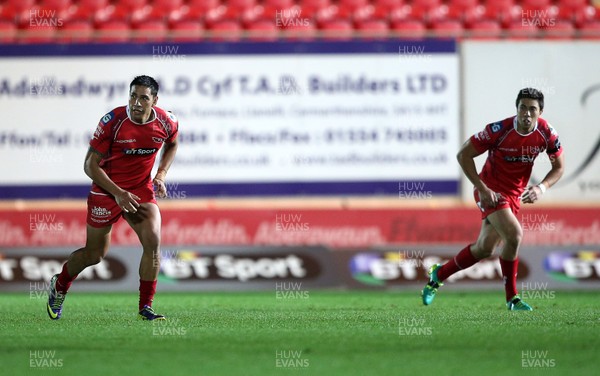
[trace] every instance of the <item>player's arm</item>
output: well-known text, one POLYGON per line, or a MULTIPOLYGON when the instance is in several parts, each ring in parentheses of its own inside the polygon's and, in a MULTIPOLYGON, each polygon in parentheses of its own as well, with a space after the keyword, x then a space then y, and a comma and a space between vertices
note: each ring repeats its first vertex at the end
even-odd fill
POLYGON ((551 158, 551 170, 547 174, 539 185, 534 186, 530 186, 525 192, 522 197, 522 203, 533 203, 539 199, 544 194, 545 190, 551 187, 560 180, 564 172, 564 156, 565 155, 561 154, 557 157, 551 158), (543 189, 540 185, 544 185, 543 189))
POLYGON ((487 186, 480 178, 475 165, 474 158, 484 153, 483 152, 478 151, 472 143, 470 138, 462 146, 457 155, 457 160, 465 175, 478 191, 482 206, 487 207, 495 207, 498 201, 496 194, 490 189, 487 186))
POLYGON ((126 212, 136 212, 140 204, 136 201, 141 199, 135 195, 120 188, 110 179, 104 170, 100 167, 100 163, 103 157, 101 153, 90 147, 86 155, 84 163, 84 172, 99 186, 111 194, 115 199, 118 205, 126 212))
POLYGON ((165 142, 161 155, 157 172, 153 180, 153 184, 157 187, 157 196, 161 198, 166 197, 167 193, 165 182, 166 176, 169 169, 175 157, 178 147, 178 138, 176 137, 170 142, 165 142))

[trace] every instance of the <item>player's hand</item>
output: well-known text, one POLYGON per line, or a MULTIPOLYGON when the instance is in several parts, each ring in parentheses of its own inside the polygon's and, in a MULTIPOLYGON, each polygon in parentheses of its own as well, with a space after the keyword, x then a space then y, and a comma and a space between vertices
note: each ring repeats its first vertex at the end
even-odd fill
POLYGON ((162 198, 168 197, 167 196, 167 191, 165 183, 163 180, 154 177, 153 181, 153 185, 154 185, 157 197, 162 198))
POLYGON ((126 213, 136 213, 140 205, 138 201, 142 200, 136 195, 126 191, 121 191, 123 192, 115 196, 115 200, 119 207, 126 213))
POLYGON ((479 195, 481 206, 484 208, 492 208, 497 206, 498 204, 498 198, 499 194, 486 187, 485 188, 484 190, 479 190, 479 195))
POLYGON ((543 193, 541 189, 537 185, 535 186, 529 186, 522 195, 521 197, 521 201, 526 204, 529 203, 533 203, 540 199, 542 197, 543 193))

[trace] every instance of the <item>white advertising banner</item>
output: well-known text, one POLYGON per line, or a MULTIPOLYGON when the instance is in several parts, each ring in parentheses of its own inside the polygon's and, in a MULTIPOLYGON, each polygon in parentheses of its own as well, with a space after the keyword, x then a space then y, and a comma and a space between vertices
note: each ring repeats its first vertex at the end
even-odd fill
MULTIPOLYGON (((547 192, 543 200, 547 202, 565 202, 600 203, 600 124, 597 119, 597 112, 600 107, 600 42, 483 42, 467 41, 460 46, 464 64, 463 70, 464 74, 463 106, 465 131, 464 139, 481 130, 485 125, 516 114, 515 100, 520 89, 530 87, 540 89, 545 95, 545 107, 542 115, 558 132, 565 155, 566 169, 562 180, 547 192)), ((535 162, 531 183, 536 183, 542 180, 551 167, 548 155, 542 154, 535 162)), ((462 192, 465 198, 472 201, 472 186, 467 181, 462 192)), ((485 155, 478 158, 478 169, 483 165, 485 155)))
MULTIPOLYGON (((309 182, 372 182, 431 181, 458 182, 460 174, 454 158, 459 144, 458 104, 459 100, 458 57, 456 53, 424 53, 425 49, 390 53, 282 54, 189 54, 175 46, 155 46, 148 55, 5 57, 0 60, 0 110, 10 118, 0 126, 0 159, 18 161, 18 168, 5 169, 0 185, 79 185, 89 183, 82 168, 89 138, 100 118, 113 108, 127 104, 129 84, 135 75, 148 74, 158 79, 161 85, 158 106, 173 112, 179 118, 181 146, 168 178, 183 184, 309 182)), ((451 188, 440 188, 438 193, 454 193, 451 188)))

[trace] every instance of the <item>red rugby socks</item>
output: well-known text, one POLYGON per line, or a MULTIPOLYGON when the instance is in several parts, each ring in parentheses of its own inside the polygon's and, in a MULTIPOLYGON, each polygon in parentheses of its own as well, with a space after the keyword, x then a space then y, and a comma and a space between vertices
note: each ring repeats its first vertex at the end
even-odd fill
POLYGON ((453 259, 446 262, 443 266, 438 269, 437 274, 438 279, 440 282, 443 281, 455 273, 461 270, 466 269, 477 263, 479 260, 473 256, 470 250, 471 245, 468 245, 457 254, 453 259))
POLYGON ((499 258, 501 268, 503 276, 505 287, 506 298, 507 302, 518 293, 516 285, 517 273, 518 265, 519 261, 518 258, 512 261, 506 260, 499 258))
POLYGON ((156 290, 156 286, 157 282, 156 280, 152 281, 144 281, 140 279, 140 285, 139 289, 140 293, 139 306, 139 310, 142 310, 146 306, 151 306, 156 290))
POLYGON ((77 277, 79 275, 71 276, 70 276, 68 272, 67 263, 65 263, 62 268, 62 270, 58 277, 56 284, 56 290, 62 294, 66 294, 68 291, 72 283, 77 277))

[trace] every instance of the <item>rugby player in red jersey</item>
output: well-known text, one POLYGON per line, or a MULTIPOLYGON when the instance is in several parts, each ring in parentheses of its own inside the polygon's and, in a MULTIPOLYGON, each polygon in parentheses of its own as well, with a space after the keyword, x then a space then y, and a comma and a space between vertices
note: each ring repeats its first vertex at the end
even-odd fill
POLYGON ((422 291, 422 300, 424 305, 430 305, 443 281, 458 271, 466 269, 483 259, 491 256, 498 245, 503 243, 499 259, 504 282, 508 310, 520 310, 529 311, 533 309, 519 297, 516 284, 518 261, 518 251, 523 235, 522 229, 516 216, 522 203, 534 203, 561 178, 564 168, 564 159, 557 133, 548 122, 539 117, 544 110, 544 97, 542 92, 532 88, 526 88, 519 91, 516 101, 517 115, 488 125, 464 143, 456 157, 464 173, 474 186, 474 196, 482 214, 482 224, 480 233, 476 242, 465 247, 455 257, 444 264, 433 265, 429 271, 430 280, 422 291), (552 167, 540 184, 527 187, 535 158, 544 151, 548 154, 552 167), (474 158, 487 151, 488 156, 481 173, 477 173, 474 158))
POLYGON ((51 278, 47 308, 50 318, 55 320, 61 317, 63 303, 69 288, 79 273, 89 266, 99 263, 109 250, 112 225, 123 217, 137 234, 143 248, 139 271, 140 281, 139 318, 145 320, 166 319, 163 315, 156 314, 152 308, 159 268, 159 257, 161 218, 154 191, 160 197, 165 197, 167 193, 165 182, 166 174, 174 159, 178 145, 178 122, 173 114, 157 107, 159 85, 151 76, 137 76, 130 84, 128 105, 116 108, 104 116, 97 126, 84 162, 84 171, 93 181, 87 204, 87 235, 85 247, 71 253, 61 272, 51 278), (155 178, 150 177, 156 157, 162 147, 162 152, 155 178))

